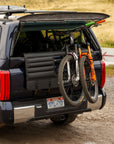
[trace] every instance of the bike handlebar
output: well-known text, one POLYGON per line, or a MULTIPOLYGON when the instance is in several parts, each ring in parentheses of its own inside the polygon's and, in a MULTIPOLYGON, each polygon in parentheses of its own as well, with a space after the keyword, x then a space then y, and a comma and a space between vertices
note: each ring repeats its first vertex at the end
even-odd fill
POLYGON ((101 23, 105 22, 105 20, 101 20, 96 22, 93 21, 86 24, 85 25, 86 27, 94 25, 97 25, 101 23))

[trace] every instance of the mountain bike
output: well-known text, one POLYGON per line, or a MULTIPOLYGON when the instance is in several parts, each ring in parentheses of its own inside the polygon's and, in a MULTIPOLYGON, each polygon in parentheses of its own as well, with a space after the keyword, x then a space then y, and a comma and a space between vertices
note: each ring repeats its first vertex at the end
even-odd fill
MULTIPOLYGON (((95 103, 97 101, 98 97, 98 84, 97 77, 95 71, 92 54, 91 51, 90 45, 91 44, 87 43, 87 52, 81 52, 81 48, 80 45, 76 45, 75 43, 74 47, 75 51, 70 53, 69 54, 68 47, 66 47, 66 55, 62 60, 59 66, 58 73, 58 82, 60 91, 62 95, 68 103, 74 106, 79 106, 85 98, 91 103, 95 103)), ((76 29, 64 32, 65 33, 72 33, 72 32, 92 26, 95 27, 104 22, 105 22, 105 20, 101 20, 99 21, 94 21, 87 23, 83 26, 76 28, 76 29)), ((73 39, 73 37, 70 38, 73 39)))
POLYGON ((58 75, 58 82, 60 91, 63 97, 65 98, 66 102, 74 106, 79 106, 85 98, 86 97, 89 102, 94 103, 97 101, 98 95, 98 85, 94 67, 93 63, 93 59, 92 57, 89 43, 87 44, 88 50, 88 52, 81 52, 81 49, 79 45, 77 46, 76 44, 74 45, 75 51, 70 53, 69 54, 68 47, 67 45, 66 50, 67 55, 63 58, 59 66, 58 75))

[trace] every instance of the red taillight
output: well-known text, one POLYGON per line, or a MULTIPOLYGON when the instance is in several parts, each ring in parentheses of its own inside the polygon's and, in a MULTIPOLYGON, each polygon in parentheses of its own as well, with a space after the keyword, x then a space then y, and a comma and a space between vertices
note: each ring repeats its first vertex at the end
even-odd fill
POLYGON ((100 86, 101 88, 104 87, 106 76, 106 66, 104 61, 101 61, 101 67, 102 67, 101 71, 102 69, 101 74, 101 85, 100 86))
POLYGON ((10 94, 10 75, 9 71, 0 71, 0 99, 1 101, 5 100, 9 100, 10 94))

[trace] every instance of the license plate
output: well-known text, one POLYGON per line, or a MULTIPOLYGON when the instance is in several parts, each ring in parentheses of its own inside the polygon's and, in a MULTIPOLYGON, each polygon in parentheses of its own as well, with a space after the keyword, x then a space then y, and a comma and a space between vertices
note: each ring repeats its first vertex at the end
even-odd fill
POLYGON ((60 108, 65 106, 63 97, 55 97, 53 98, 48 98, 47 101, 47 105, 48 109, 59 108, 60 108))

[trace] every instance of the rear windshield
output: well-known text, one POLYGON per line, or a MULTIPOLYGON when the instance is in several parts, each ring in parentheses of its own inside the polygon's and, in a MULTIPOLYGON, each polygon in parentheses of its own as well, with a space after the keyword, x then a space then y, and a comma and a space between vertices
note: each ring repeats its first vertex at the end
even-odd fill
POLYGON ((12 56, 15 57, 20 57, 24 56, 24 53, 28 53, 43 52, 61 51, 65 51, 65 44, 70 45, 70 36, 72 35, 74 42, 74 44, 80 43, 82 46, 83 48, 85 44, 86 46, 86 41, 87 41, 86 37, 85 37, 83 32, 79 31, 71 31, 64 29, 59 29, 55 30, 50 30, 32 31, 27 31, 19 32, 16 34, 15 43, 13 48, 13 52, 12 56))
POLYGON ((92 50, 98 50, 96 44, 92 35, 92 33, 90 33, 89 29, 69 29, 61 29, 37 30, 37 29, 33 31, 30 30, 26 31, 19 31, 15 34, 14 43, 11 51, 13 52, 10 55, 10 56, 15 57, 24 57, 24 54, 28 53, 45 52, 63 51, 65 51, 65 45, 67 44, 71 50, 72 52, 72 48, 70 47, 71 43, 70 39, 72 34, 73 42, 75 44, 80 44, 82 49, 86 49, 87 47, 87 42, 89 42, 92 50))

